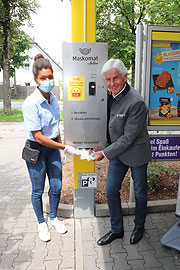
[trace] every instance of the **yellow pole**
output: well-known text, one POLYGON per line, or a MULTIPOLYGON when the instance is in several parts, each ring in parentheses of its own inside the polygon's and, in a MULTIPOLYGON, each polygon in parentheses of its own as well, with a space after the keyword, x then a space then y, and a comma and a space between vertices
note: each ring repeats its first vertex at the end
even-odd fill
POLYGON ((72 14, 71 16, 72 20, 72 42, 84 42, 84 0, 72 0, 72 10, 71 8, 72 14))
POLYGON ((86 12, 84 15, 84 6, 85 0, 72 0, 72 42, 84 42, 84 19, 86 16, 86 36, 85 38, 86 42, 96 42, 96 0, 86 0, 86 12))
POLYGON ((86 37, 86 41, 89 42, 96 42, 96 0, 87 0, 87 9, 85 9, 89 12, 86 12, 87 21, 86 34, 87 34, 86 37))
MULTIPOLYGON (((72 42, 96 42, 96 0, 72 0, 72 42), (86 33, 86 35, 84 38, 84 33, 86 33), (86 27, 86 29, 83 28, 86 27), (86 6, 86 11, 85 9, 86 6)), ((81 160, 79 156, 75 156, 74 158, 73 156, 73 171, 74 185, 74 189, 77 189, 77 173, 81 173, 85 172, 87 173, 96 171, 95 170, 95 162, 85 160, 81 160)))

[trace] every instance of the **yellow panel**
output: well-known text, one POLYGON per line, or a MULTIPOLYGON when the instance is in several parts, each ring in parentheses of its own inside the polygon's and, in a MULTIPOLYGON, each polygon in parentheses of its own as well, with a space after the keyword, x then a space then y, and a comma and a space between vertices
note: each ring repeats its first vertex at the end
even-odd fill
POLYGON ((72 13, 71 17, 72 19, 71 25, 72 23, 72 42, 84 42, 84 0, 72 0, 71 5, 72 5, 71 9, 72 13))
POLYGON ((170 42, 154 42, 154 40, 152 43, 152 47, 170 47, 171 46, 170 42))
MULTIPOLYGON (((71 1, 72 9, 72 42, 84 42, 84 0, 73 0, 71 1)), ((96 0, 86 0, 86 37, 86 41, 89 42, 96 42, 96 0)), ((84 173, 95 172, 95 162, 91 161, 83 160, 81 160, 79 156, 75 156, 74 158, 73 156, 73 173, 74 185, 74 189, 77 189, 77 173, 84 173)))
POLYGON ((86 39, 87 37, 86 41, 89 42, 96 42, 96 0, 87 0, 87 7, 86 11, 87 9, 87 15, 86 13, 87 18, 87 22, 86 29, 87 33, 85 34, 87 34, 86 39))
POLYGON ((167 122, 159 120, 151 120, 150 123, 150 125, 180 125, 180 120, 172 120, 167 122))
POLYGON ((153 31, 152 34, 152 40, 156 40, 169 41, 180 41, 180 32, 157 32, 153 31))
POLYGON ((77 174, 80 173, 90 173, 95 171, 95 162, 91 161, 83 160, 81 160, 79 156, 73 156, 73 173, 74 185, 74 189, 77 189, 77 174))
MULTIPOLYGON (((72 0, 72 42, 84 42, 84 0, 72 0)), ((96 42, 96 0, 86 0, 86 41, 89 42, 96 42)))

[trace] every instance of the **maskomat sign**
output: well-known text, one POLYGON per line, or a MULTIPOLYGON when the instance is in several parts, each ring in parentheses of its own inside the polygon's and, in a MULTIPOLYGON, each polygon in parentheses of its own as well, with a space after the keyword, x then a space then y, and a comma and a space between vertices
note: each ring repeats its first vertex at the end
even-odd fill
POLYGON ((93 52, 93 48, 89 47, 89 45, 86 47, 79 47, 79 50, 80 54, 83 54, 79 56, 75 55, 72 56, 72 61, 82 61, 86 62, 90 65, 94 64, 98 64, 99 58, 97 55, 89 56, 90 53, 93 52))

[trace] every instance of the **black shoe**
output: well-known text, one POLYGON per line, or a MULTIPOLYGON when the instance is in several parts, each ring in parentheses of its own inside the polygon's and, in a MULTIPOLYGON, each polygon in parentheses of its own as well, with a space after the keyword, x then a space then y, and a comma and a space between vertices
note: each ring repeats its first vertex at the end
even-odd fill
POLYGON ((114 233, 110 231, 111 232, 109 232, 98 240, 97 243, 97 245, 102 246, 100 245, 105 245, 109 244, 114 240, 118 238, 122 238, 124 235, 124 231, 123 231, 120 233, 114 233))
POLYGON ((131 233, 130 242, 131 244, 135 244, 141 240, 143 236, 144 230, 144 228, 134 228, 132 235, 131 233))

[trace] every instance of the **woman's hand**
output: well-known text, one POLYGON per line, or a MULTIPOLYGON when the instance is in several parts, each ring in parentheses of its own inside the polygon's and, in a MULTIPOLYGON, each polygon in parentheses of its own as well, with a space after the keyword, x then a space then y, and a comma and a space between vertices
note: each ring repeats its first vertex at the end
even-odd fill
POLYGON ((70 154, 74 156, 80 155, 80 151, 74 147, 69 145, 65 145, 64 153, 66 154, 70 154))

